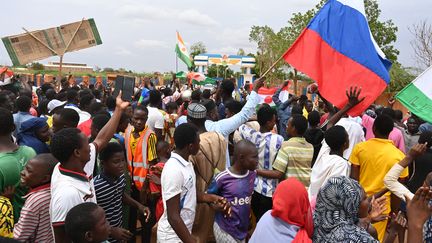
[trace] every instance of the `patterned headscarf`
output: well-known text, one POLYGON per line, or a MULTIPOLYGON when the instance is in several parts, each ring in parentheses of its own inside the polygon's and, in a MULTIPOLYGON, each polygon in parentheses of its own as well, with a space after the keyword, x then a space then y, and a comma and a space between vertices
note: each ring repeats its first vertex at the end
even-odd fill
POLYGON ((357 181, 344 176, 330 178, 328 181, 320 190, 317 197, 316 206, 314 214, 314 230, 313 241, 318 243, 323 242, 331 243, 350 242, 378 242, 362 228, 357 226, 358 218, 358 213, 363 194, 362 188, 357 181))

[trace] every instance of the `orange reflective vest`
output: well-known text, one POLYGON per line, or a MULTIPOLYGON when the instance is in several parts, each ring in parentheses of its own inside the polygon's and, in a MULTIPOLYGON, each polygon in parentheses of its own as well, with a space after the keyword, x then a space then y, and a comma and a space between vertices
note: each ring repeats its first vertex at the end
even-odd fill
POLYGON ((143 189, 142 188, 148 172, 149 164, 148 158, 147 154, 148 140, 151 134, 154 133, 150 128, 146 127, 140 136, 135 147, 135 151, 131 151, 130 142, 130 137, 134 126, 129 125, 125 132, 125 145, 127 151, 127 155, 128 169, 135 187, 139 190, 143 189))

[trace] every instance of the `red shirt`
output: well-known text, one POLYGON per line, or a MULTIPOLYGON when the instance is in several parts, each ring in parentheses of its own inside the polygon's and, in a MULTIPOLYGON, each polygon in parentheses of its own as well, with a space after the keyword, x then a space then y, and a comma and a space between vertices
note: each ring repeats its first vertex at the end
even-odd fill
MULTIPOLYGON (((152 193, 157 192, 161 192, 161 185, 158 185, 152 182, 149 183, 150 192, 152 193)), ((160 162, 158 163, 153 167, 158 167, 162 169, 163 169, 163 168, 165 164, 164 162, 160 162)), ((154 174, 158 176, 160 179, 161 175, 161 174, 156 173, 152 170, 149 170, 149 174, 153 175, 154 174)))
POLYGON ((87 120, 78 125, 78 127, 77 128, 88 137, 90 137, 91 133, 92 118, 91 120, 91 118, 87 120))

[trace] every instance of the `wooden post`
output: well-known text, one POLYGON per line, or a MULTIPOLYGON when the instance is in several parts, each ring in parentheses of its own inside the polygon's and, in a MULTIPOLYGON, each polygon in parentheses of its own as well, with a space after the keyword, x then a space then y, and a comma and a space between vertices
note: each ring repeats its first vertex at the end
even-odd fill
POLYGON ((58 92, 59 91, 61 90, 62 71, 63 61, 63 55, 64 54, 60 55, 59 66, 59 70, 58 77, 55 84, 54 84, 56 87, 58 92))
POLYGON ((22 29, 25 31, 27 31, 25 32, 34 38, 34 39, 40 43, 45 47, 54 53, 58 55, 60 54, 57 52, 41 40, 32 33, 28 31, 28 30, 23 27, 22 29))
POLYGON ((68 43, 63 51, 62 55, 66 52, 71 44, 77 33, 81 27, 83 23, 83 22, 85 19, 83 18, 75 31, 68 43))

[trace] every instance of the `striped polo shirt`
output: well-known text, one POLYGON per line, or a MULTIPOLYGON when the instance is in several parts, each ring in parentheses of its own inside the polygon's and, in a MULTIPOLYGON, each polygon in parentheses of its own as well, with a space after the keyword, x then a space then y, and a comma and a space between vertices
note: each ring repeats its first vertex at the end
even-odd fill
POLYGON ((126 185, 125 180, 125 176, 122 174, 119 178, 115 179, 110 178, 102 172, 102 173, 96 176, 94 180, 95 190, 97 202, 104 210, 108 221, 112 227, 122 227, 123 209, 122 211, 123 204, 122 200, 126 185))
POLYGON ((49 212, 51 196, 50 184, 46 184, 33 189, 24 197, 26 200, 24 205, 21 211, 20 217, 18 222, 14 228, 14 239, 15 239, 21 242, 54 242, 53 235, 51 228, 50 219, 50 214, 49 212))
MULTIPOLYGON (((242 139, 246 139, 255 144, 258 150, 258 155, 259 161, 257 169, 264 170, 272 170, 273 164, 284 139, 281 135, 275 134, 271 132, 262 133, 253 129, 246 125, 241 125, 239 128, 240 136, 241 134, 242 139)), ((278 181, 277 179, 271 179, 256 175, 254 190, 264 196, 271 198, 277 185, 278 181)))
POLYGON ((303 137, 293 137, 287 141, 283 142, 282 147, 279 151, 272 168, 285 174, 285 178, 292 177, 298 179, 307 189, 310 185, 311 167, 312 162, 314 149, 312 144, 308 143, 303 137))

